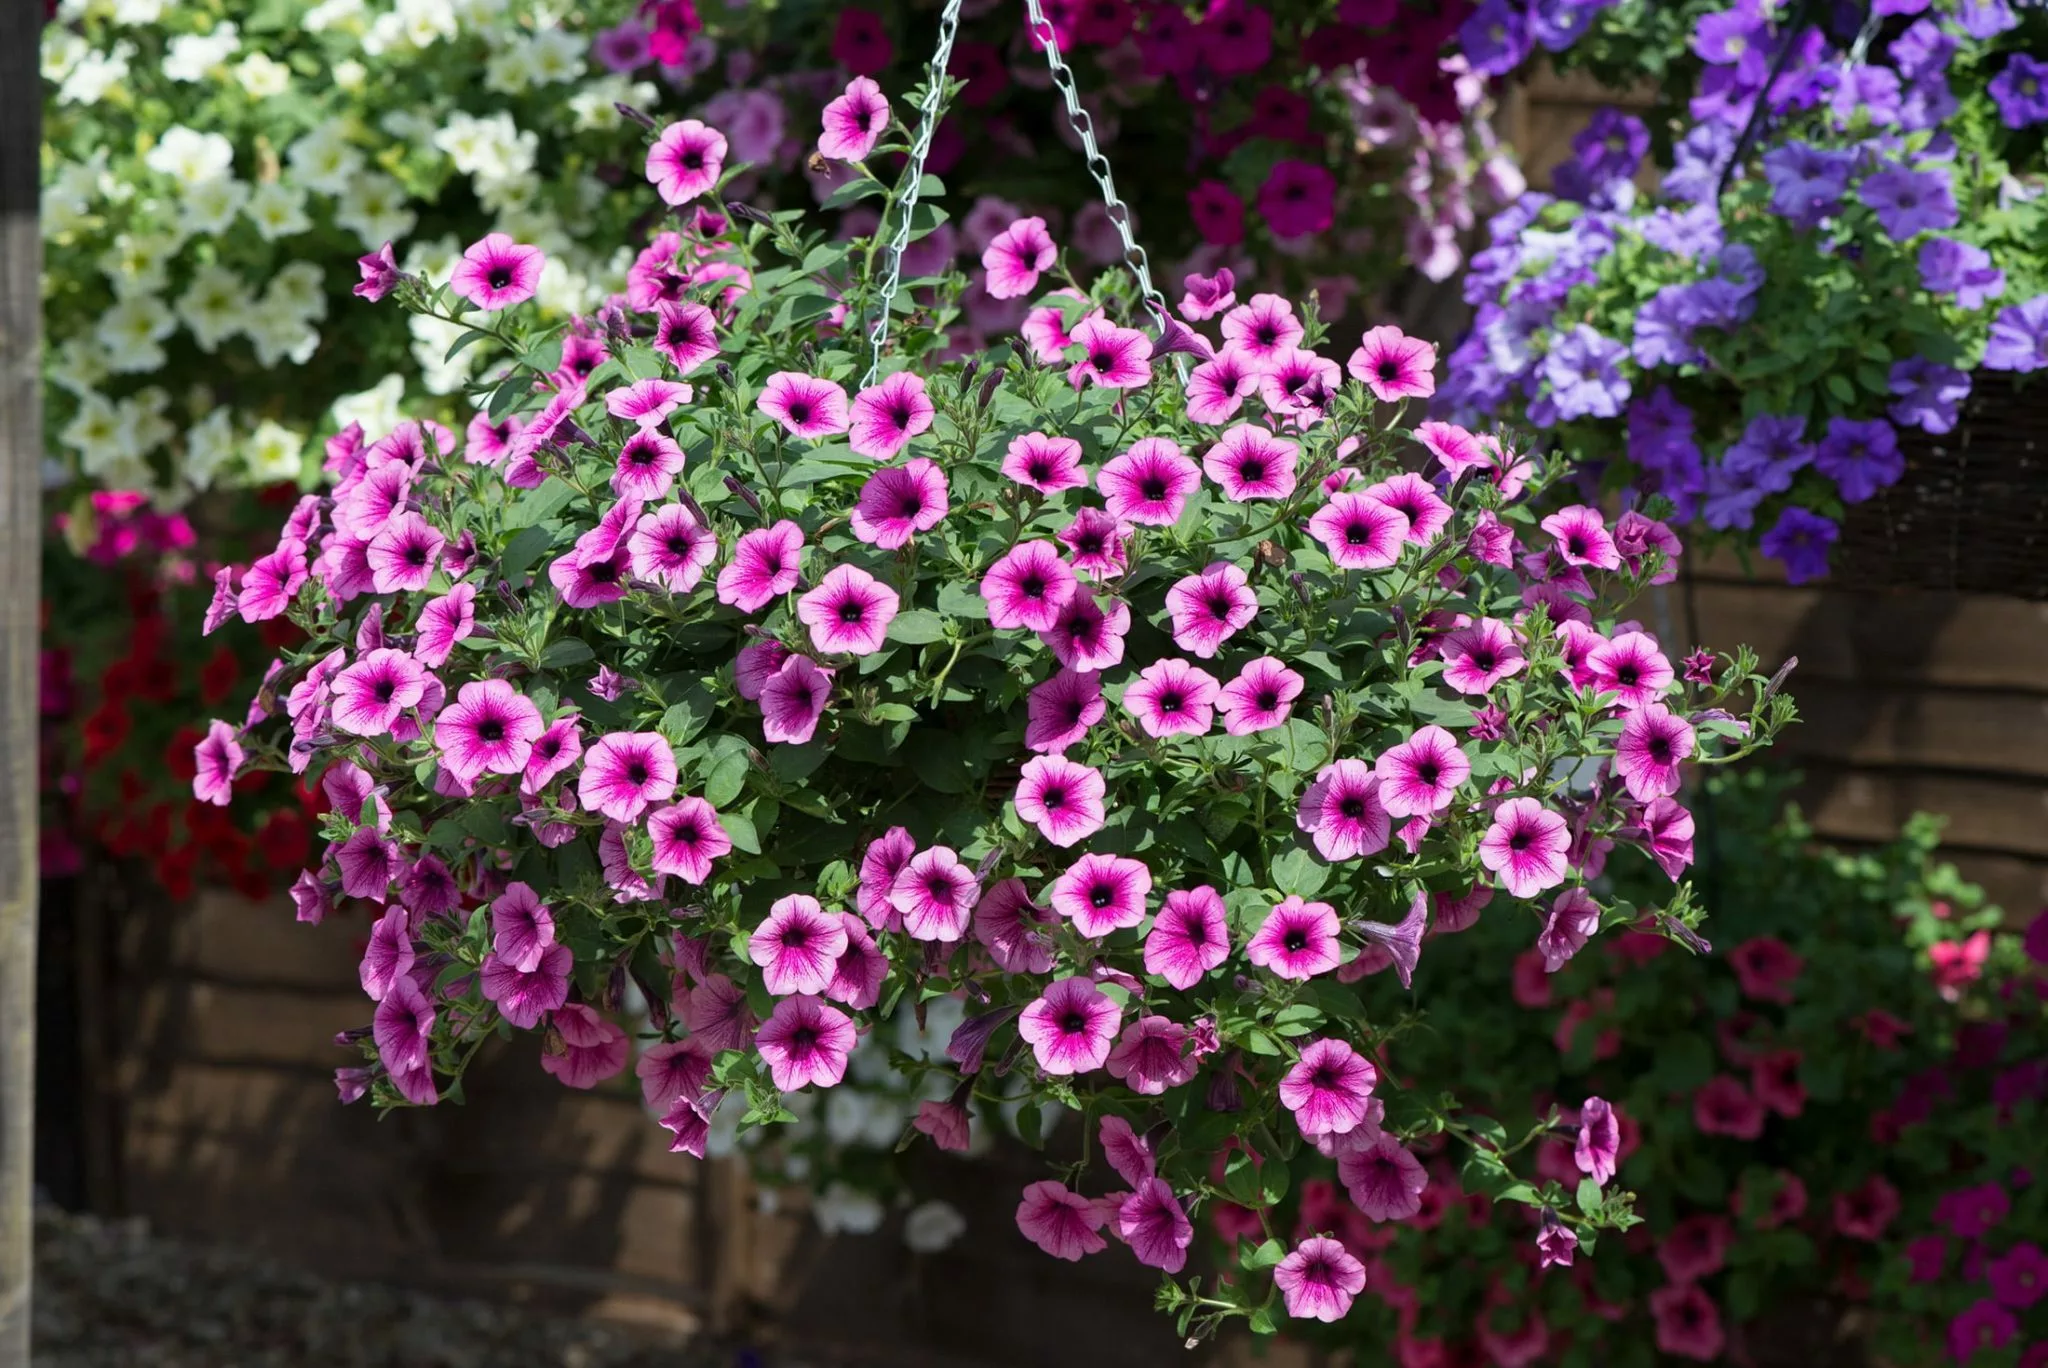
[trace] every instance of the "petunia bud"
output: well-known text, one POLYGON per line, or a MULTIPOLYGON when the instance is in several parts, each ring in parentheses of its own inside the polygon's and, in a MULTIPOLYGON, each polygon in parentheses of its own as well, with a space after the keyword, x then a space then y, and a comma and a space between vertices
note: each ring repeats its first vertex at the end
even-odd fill
POLYGON ((714 365, 714 372, 722 382, 729 387, 735 385, 735 375, 729 363, 721 360, 714 365))
POLYGON ((1207 1098, 1207 1106, 1209 1110, 1220 1113, 1234 1113, 1243 1109, 1243 1100, 1236 1078, 1235 1064, 1236 1056, 1234 1051, 1221 1068, 1212 1073, 1207 1098))
POLYGON ((1313 609, 1312 599, 1307 588, 1304 575, 1298 571, 1289 576, 1289 581, 1298 599, 1305 609, 1313 609))
POLYGON ((770 228, 774 227, 774 221, 770 215, 752 206, 739 201, 727 201, 725 205, 726 210, 732 217, 748 223, 770 228))
POLYGON ((623 1004, 627 976, 627 964, 622 960, 613 967, 607 978, 600 1003, 604 1011, 617 1013, 623 1004))
POLYGON ((733 476, 724 476, 724 482, 730 491, 737 495, 758 515, 762 513, 762 506, 756 497, 749 489, 733 476))
POLYGON ((1798 665, 1798 657, 1790 655, 1770 679, 1759 697, 1759 703, 1767 701, 1777 693, 1788 676, 1798 665))
POLYGON ((651 116, 635 107, 623 102, 615 102, 614 108, 621 116, 651 131, 659 129, 659 125, 651 116))
POLYGON ((959 382, 959 392, 964 395, 972 385, 980 366, 980 357, 968 357, 964 364, 959 382))
POLYGON ((977 399, 978 410, 985 411, 989 408, 1005 374, 1005 369, 999 366, 992 369, 983 380, 977 399))

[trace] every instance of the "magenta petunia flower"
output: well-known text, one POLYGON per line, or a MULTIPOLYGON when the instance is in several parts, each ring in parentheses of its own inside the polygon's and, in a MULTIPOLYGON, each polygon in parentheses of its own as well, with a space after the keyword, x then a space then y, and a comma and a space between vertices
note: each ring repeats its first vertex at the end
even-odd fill
POLYGON ((714 188, 722 172, 729 145, 723 134, 692 118, 667 126, 650 149, 645 164, 646 177, 656 188, 662 200, 672 206, 684 204, 714 188))
POLYGON ((748 942, 748 958, 763 970, 763 985, 770 994, 821 994, 833 979, 837 960, 847 947, 847 931, 838 914, 826 912, 814 897, 794 893, 774 901, 766 919, 755 929, 748 942))
POLYGON ((409 654, 387 647, 369 651, 361 660, 336 674, 331 682, 333 723, 342 730, 358 736, 376 736, 388 733, 404 711, 419 704, 426 692, 429 673, 409 654))
POLYGON ((1102 695, 1100 676, 1093 672, 1085 673, 1063 668, 1049 679, 1034 687, 1028 697, 1025 745, 1032 750, 1048 753, 1060 753, 1080 740, 1093 725, 1103 719, 1106 706, 1102 695))
POLYGON ((950 510, 948 484, 943 471, 930 459, 915 458, 903 464, 881 468, 865 482, 849 521, 854 533, 861 541, 890 551, 906 546, 916 533, 929 530, 943 520, 950 510))
POLYGON ((1694 753, 1696 742, 1694 730, 1684 718, 1674 715, 1660 704, 1650 703, 1625 713, 1621 734, 1617 742, 1614 763, 1632 798, 1645 803, 1677 793, 1681 785, 1680 764, 1694 753))
POLYGON ((1071 568, 1060 557, 1058 547, 1052 542, 1035 540, 1018 543, 990 568, 980 583, 980 595, 988 603, 991 625, 999 629, 1025 629, 1041 632, 1051 630, 1058 620, 1060 609, 1077 593, 1077 580, 1071 568))
POLYGON ((207 733, 194 747, 195 773, 192 783, 193 793, 198 801, 224 807, 230 802, 233 779, 245 756, 236 731, 226 722, 217 719, 209 722, 207 733))
POLYGON ((1204 735, 1210 730, 1221 686, 1214 677, 1183 659, 1167 657, 1148 666, 1126 687, 1121 704, 1151 737, 1164 738, 1179 735, 1204 735))
POLYGON ((1203 470, 1231 502, 1244 502, 1255 499, 1283 499, 1295 492, 1299 445, 1255 424, 1243 423, 1228 429, 1203 457, 1203 470))
POLYGON ((915 841, 905 827, 893 827, 883 836, 869 842, 863 853, 855 904, 861 914, 876 930, 901 931, 901 915, 893 906, 892 895, 896 879, 916 851, 915 841))
POLYGON ((1184 1269, 1193 1235, 1192 1225, 1166 1181, 1154 1176, 1137 1185, 1117 1210, 1114 1226, 1140 1263, 1174 1275, 1184 1269))
POLYGON ((486 773, 509 775, 522 773, 528 765, 534 743, 546 729, 537 707, 506 680, 486 679, 463 684, 454 703, 442 709, 435 721, 434 736, 442 767, 467 786, 486 773))
POLYGON ((572 714, 557 719, 534 741, 521 786, 524 791, 537 794, 541 788, 580 759, 582 752, 582 737, 578 717, 572 714))
POLYGON ((657 732, 613 733, 599 738, 584 755, 577 792, 581 807, 623 823, 634 823, 650 806, 667 801, 676 790, 677 767, 673 750, 667 740, 657 732))
POLYGON ((1391 839, 1391 821, 1380 794, 1380 780, 1373 767, 1363 760, 1342 759, 1325 766, 1302 795, 1297 808, 1297 827, 1309 834, 1314 845, 1327 861, 1347 861, 1384 850, 1391 839))
POLYGON ((623 498, 652 501, 664 498, 673 486, 675 478, 684 469, 686 458, 683 449, 671 438, 651 429, 641 429, 627 439, 620 450, 610 482, 611 488, 623 498))
POLYGON ((1459 748, 1455 737, 1442 727, 1431 725, 1419 729, 1411 737, 1383 753, 1375 763, 1379 799, 1390 817, 1426 816, 1449 807, 1459 786, 1471 775, 1471 764, 1459 748))
POLYGON ((607 393, 605 401, 606 410, 611 416, 634 423, 643 429, 659 426, 671 412, 692 398, 692 386, 658 378, 648 378, 615 388, 607 393))
POLYGON ((540 964, 544 952, 555 943, 555 923, 551 911, 531 886, 515 880, 489 905, 493 952, 512 969, 527 973, 540 964))
POLYGON ((634 1072, 640 1081, 644 1104, 654 1113, 661 1114, 679 1102, 696 1103, 709 1089, 714 1057, 700 1040, 686 1039, 677 1041, 665 1041, 647 1048, 636 1062, 634 1072))
POLYGON ((1213 358, 1195 366, 1190 372, 1186 384, 1186 415, 1193 422, 1213 425, 1227 422, 1238 414, 1245 399, 1260 390, 1261 369, 1257 360, 1235 344, 1228 344, 1213 358))
POLYGON ((1536 943, 1537 950, 1542 956, 1546 973, 1555 973, 1581 949, 1599 929, 1600 908, 1584 888, 1573 888, 1561 893, 1554 901, 1536 943))
POLYGON ((1202 885, 1192 889, 1170 891, 1144 942, 1144 965, 1147 972, 1159 975, 1176 989, 1186 991, 1229 956, 1229 936, 1225 904, 1212 886, 1202 885))
POLYGON ((1229 562, 1214 562, 1199 573, 1186 576, 1167 590, 1166 599, 1176 645, 1200 658, 1214 658, 1225 641, 1251 622, 1259 606, 1244 569, 1229 562))
POLYGON ((980 259, 986 273, 986 290, 991 297, 999 300, 1017 298, 1031 294, 1037 287, 1041 273, 1051 268, 1057 257, 1057 249, 1041 217, 1025 217, 1015 221, 992 239, 980 259))
POLYGON ((1542 519, 1541 528, 1552 535, 1559 554, 1567 564, 1613 571, 1621 567, 1621 559, 1613 538, 1599 510, 1585 505, 1573 505, 1542 519))
POLYGON ((372 1037, 384 1066, 393 1073, 425 1071, 430 1067, 429 1050, 437 1014, 431 1002, 409 973, 394 979, 379 1002, 373 1016, 372 1037))
POLYGON ((1135 442, 1128 451, 1105 463, 1097 474, 1097 486, 1105 498, 1108 513, 1120 521, 1143 525, 1171 526, 1179 520, 1189 498, 1200 485, 1201 471, 1169 438, 1150 437, 1135 442))
POLYGON ((477 589, 471 584, 457 584, 446 594, 431 600, 422 608, 416 627, 414 657, 429 668, 438 668, 445 663, 457 643, 470 637, 475 629, 474 604, 477 589))
POLYGON ((273 551, 252 563, 244 574, 241 588, 236 599, 236 612, 246 622, 253 623, 273 619, 286 612, 309 577, 306 561, 306 546, 296 539, 281 539, 273 551))
POLYGON ((1026 1186, 1016 1213, 1017 1229, 1047 1254, 1070 1262, 1107 1248, 1107 1241, 1098 1233, 1107 1216, 1096 1203, 1072 1192, 1057 1181, 1043 1180, 1026 1186))
POLYGON ((915 940, 955 943, 965 935, 981 890, 975 871, 960 861, 955 851, 945 846, 935 846, 914 854, 898 874, 890 890, 890 904, 901 917, 903 930, 915 940))
POLYGON ((1442 639, 1443 681, 1452 688, 1467 695, 1484 695, 1503 679, 1523 671, 1526 661, 1512 627, 1496 619, 1484 618, 1448 634, 1442 639))
POLYGON ((1339 919, 1328 903, 1308 902, 1298 896, 1290 896, 1272 910, 1247 945, 1247 960, 1283 978, 1305 981, 1336 968, 1340 962, 1339 919))
POLYGON ((690 796, 648 814, 647 828, 653 844, 652 867, 659 874, 673 874, 693 885, 702 885, 710 875, 712 861, 731 852, 732 842, 712 805, 701 797, 690 796))
POLYGON ((497 950, 485 954, 479 978, 482 995, 498 1007, 500 1015, 515 1028, 532 1029, 539 1025, 544 1016, 566 1005, 574 956, 568 947, 551 940, 538 948, 529 967, 518 967, 497 950))
POLYGON ((842 94, 825 105, 822 115, 822 132, 817 145, 818 154, 829 159, 848 162, 863 161, 871 154, 890 123, 889 104, 876 81, 861 74, 850 81, 842 94))
POLYGON ((689 592, 701 581, 704 571, 715 558, 718 550, 716 535, 700 523, 685 504, 667 504, 641 516, 626 544, 633 577, 658 583, 677 595, 689 592))
POLYGON ((1086 1073, 1103 1066, 1113 1045, 1121 1019, 1121 1009, 1088 978, 1068 977, 1053 981, 1039 997, 1024 1009, 1018 1020, 1019 1036, 1032 1047, 1039 1068, 1049 1075, 1064 1076, 1086 1073))
MULTIPOLYGON (((1413 972, 1419 960, 1421 944, 1428 927, 1428 916, 1431 900, 1427 892, 1417 892, 1400 924, 1392 924, 1369 920, 1353 922, 1353 927, 1368 943, 1362 955, 1346 968, 1346 972, 1360 978, 1365 973, 1376 973, 1391 964, 1402 987, 1411 989, 1413 972)), ((1426 831, 1429 818, 1417 818, 1410 826, 1420 823, 1426 831)), ((1412 853, 1417 843, 1408 841, 1412 853)), ((1405 828, 1402 837, 1408 839, 1405 828)))
POLYGON ((1333 174, 1321 165, 1296 159, 1283 159, 1275 164, 1260 188, 1257 198, 1258 211, 1275 237, 1284 240, 1302 238, 1328 230, 1334 221, 1336 180, 1333 174))
POLYGON ((1081 672, 1098 671, 1117 665, 1123 660, 1125 639, 1132 618, 1128 604, 1114 600, 1106 614, 1091 593, 1077 592, 1061 609, 1052 627, 1039 634, 1063 666, 1081 672))
POLYGON ((1614 1178, 1619 1163, 1620 1135, 1617 1117, 1611 1105, 1597 1096, 1589 1096, 1581 1108, 1578 1133, 1574 1150, 1574 1159, 1579 1171, 1603 1186, 1614 1178))
POLYGON ((1228 351, 1233 348, 1249 362, 1254 370, 1262 370, 1279 356, 1296 348, 1305 336, 1305 327, 1295 315, 1292 302, 1282 295, 1263 293, 1253 295, 1248 302, 1230 310, 1223 318, 1221 329, 1228 351))
POLYGON ((663 300, 656 305, 657 319, 653 346, 675 365, 679 372, 686 374, 716 356, 719 350, 714 316, 706 306, 696 303, 663 300))
POLYGON ((839 565, 827 573, 816 587, 797 599, 797 617, 809 628, 812 644, 820 653, 866 655, 881 649, 889 623, 896 617, 900 600, 895 591, 855 565, 839 565))
POLYGON ((1060 920, 1054 911, 1032 904, 1023 880, 1014 877, 999 881, 984 892, 975 908, 972 927, 975 938, 1006 973, 1043 974, 1055 963, 1050 938, 1043 931, 1060 920))
POLYGON ((1034 432, 1018 436, 1009 443, 1001 468, 1003 475, 1048 496, 1067 489, 1085 487, 1089 480, 1081 463, 1082 447, 1077 440, 1034 432))
POLYGON ((1305 686, 1304 678, 1275 657, 1267 656, 1249 661, 1234 680, 1222 686, 1216 699, 1216 708, 1224 717, 1227 734, 1248 735, 1280 725, 1290 717, 1293 701, 1299 697, 1305 686))
POLYGON ((1481 864, 1497 875, 1512 897, 1528 898, 1563 883, 1567 868, 1566 853, 1570 844, 1570 832, 1564 818, 1542 806, 1537 800, 1525 797, 1509 799, 1496 810, 1492 824, 1479 845, 1481 864))
POLYGON ((894 373, 875 386, 861 391, 853 399, 850 410, 849 440, 853 452, 880 460, 889 460, 906 447, 913 438, 931 428, 936 410, 920 377, 908 371, 894 373))
POLYGON ((590 608, 624 599, 627 590, 626 581, 630 573, 630 561, 623 549, 615 547, 612 551, 599 553, 579 548, 552 561, 549 566, 549 578, 567 606, 574 608, 590 608))
POLYGON ((1070 343, 1082 349, 1082 357, 1068 368, 1068 380, 1077 388, 1088 382, 1107 388, 1126 389, 1143 386, 1151 380, 1152 342, 1143 332, 1115 325, 1105 318, 1090 316, 1074 327, 1070 343))
POLYGON ((862 920, 853 913, 837 913, 847 935, 846 948, 836 960, 832 978, 823 991, 827 998, 858 1011, 870 1009, 879 1001, 881 988, 888 975, 889 962, 879 949, 862 920))
POLYGON ((1069 549, 1073 570, 1102 582, 1120 576, 1127 567, 1125 539, 1131 528, 1109 511, 1092 507, 1082 507, 1068 526, 1058 533, 1058 540, 1069 549))
POLYGON ((751 1039, 755 1020, 747 1006, 746 993, 724 974, 708 974, 684 995, 679 994, 679 1013, 692 1038, 702 1041, 713 1052, 745 1048, 751 1039))
POLYGON ((1143 861, 1116 855, 1093 853, 1084 855, 1053 882, 1049 900, 1054 910, 1072 922, 1083 935, 1094 938, 1139 925, 1146 915, 1146 904, 1152 885, 1151 871, 1143 861))
POLYGON ((759 699, 767 682, 790 656, 790 651, 779 642, 771 639, 756 642, 741 649, 736 655, 734 667, 735 688, 741 697, 751 701, 759 699))
POLYGON ((1420 1163, 1393 1136, 1382 1132, 1367 1146, 1338 1158, 1339 1177, 1354 1205, 1373 1221, 1404 1221, 1421 1209, 1421 1195, 1428 1184, 1428 1176, 1420 1163))
POLYGON ((760 698, 764 721, 764 737, 768 742, 802 745, 811 739, 829 701, 834 671, 819 666, 805 656, 791 656, 763 683, 760 698))
POLYGON ((1655 1324, 1654 1343, 1662 1354, 1708 1362, 1721 1358, 1726 1344, 1717 1306, 1705 1290, 1696 1283, 1666 1285, 1649 1293, 1647 1300, 1655 1324))
POLYGON ((1668 689, 1675 679, 1673 667, 1658 647, 1656 639, 1642 632, 1626 632, 1594 646, 1585 659, 1590 685, 1600 693, 1614 692, 1621 707, 1634 709, 1655 703, 1668 689))
POLYGON ((412 592, 426 588, 437 568, 446 538, 421 516, 410 511, 402 511, 394 514, 370 542, 365 553, 372 576, 372 587, 376 593, 412 592))
POLYGON ((1309 426, 1320 420, 1342 383, 1342 372, 1335 363, 1311 351, 1294 347, 1275 357, 1259 376, 1258 384, 1262 400, 1271 413, 1284 416, 1297 429, 1309 426))
POLYGON ((1592 626, 1575 619, 1567 619, 1554 625, 1553 634, 1561 643, 1561 654, 1558 666, 1559 673, 1578 690, 1594 685, 1595 675, 1590 662, 1594 651, 1608 643, 1592 626))
POLYGON ((1987 1278, 1995 1299, 2013 1310, 2026 1310, 2048 1295, 2048 1257, 2039 1246, 2029 1241, 2023 1241, 2015 1244, 2000 1257, 1991 1261, 1986 1268, 1987 1278))
POLYGON ((1373 1063, 1340 1038, 1317 1039, 1303 1048, 1298 1060, 1281 1079, 1279 1094, 1304 1136, 1348 1133, 1367 1122, 1368 1103, 1379 1078, 1373 1063))
POLYGON ((1186 1027, 1162 1016, 1142 1016, 1124 1029, 1104 1064, 1108 1073, 1141 1095, 1157 1096, 1194 1078, 1199 1060, 1188 1051, 1189 1032, 1186 1027))
POLYGON ((755 1038, 755 1046, 761 1058, 768 1063, 775 1088, 788 1093, 815 1084, 822 1087, 836 1086, 844 1076, 848 1058, 855 1044, 856 1034, 852 1019, 816 996, 802 995, 781 998, 755 1038))
POLYGON ((750 531, 739 537, 729 561, 716 578, 718 600, 747 613, 754 613, 776 598, 794 588, 800 576, 804 535, 796 523, 785 518, 769 527, 750 531))
POLYGON ((843 388, 834 382, 799 372, 779 372, 768 378, 756 402, 759 411, 775 420, 792 436, 812 440, 846 432, 850 422, 849 402, 843 388))
POLYGON ((350 897, 365 898, 381 903, 386 900, 390 884, 402 874, 404 865, 398 842, 386 838, 377 830, 365 827, 355 832, 339 845, 332 848, 333 856, 340 873, 343 893, 350 897))
POLYGON ((1136 1133, 1128 1121, 1113 1114, 1104 1114, 1098 1129, 1098 1139, 1104 1156, 1118 1176, 1134 1188, 1157 1173, 1157 1163, 1153 1148, 1144 1137, 1136 1133))
POLYGON ((1352 377, 1367 386, 1378 400, 1385 403, 1394 403, 1413 398, 1427 398, 1435 393, 1434 367, 1437 359, 1435 345, 1419 339, 1409 337, 1395 326, 1380 326, 1368 330, 1347 362, 1347 370, 1352 377))
POLYGON ((498 311, 532 298, 536 293, 546 258, 539 248, 522 244, 503 233, 491 233, 467 248, 451 274, 449 290, 487 312, 498 311))
POLYGON ((1452 509, 1435 491, 1428 481, 1413 473, 1404 473, 1366 487, 1362 493, 1401 514, 1408 522, 1406 540, 1427 545, 1440 535, 1451 519, 1452 509))
POLYGON ((222 566, 214 574, 214 591, 202 620, 202 636, 209 636, 236 614, 238 594, 236 585, 237 569, 232 566, 222 566))
POLYGON ((1294 1319, 1313 1319, 1327 1323, 1339 1322, 1347 1315, 1357 1294, 1364 1289, 1367 1278, 1365 1266, 1337 1239, 1315 1235, 1300 1242, 1274 1269, 1274 1283, 1281 1291, 1287 1314, 1294 1319))
POLYGON ((1405 538, 1410 526, 1406 517, 1377 500, 1357 492, 1343 491, 1337 493, 1308 520, 1308 531, 1323 545, 1335 565, 1342 570, 1387 569, 1398 563, 1405 538))
POLYGON ((1951 1355, 1958 1364, 1967 1364, 1981 1352, 1988 1351, 1994 1353, 2004 1348, 2020 1330, 2019 1321, 2011 1312, 1991 1298, 1981 1298, 1956 1315, 1947 1326, 1947 1341, 1951 1355))
POLYGON ((353 288, 353 294, 370 302, 379 302, 405 278, 398 267, 392 243, 387 241, 377 251, 357 258, 360 280, 353 288))
POLYGON ((1234 273, 1227 267, 1222 267, 1209 276, 1190 273, 1183 280, 1184 295, 1178 306, 1183 317, 1193 322, 1203 321, 1234 306, 1236 302, 1234 290, 1236 282, 1234 273))
POLYGON ((1099 770, 1056 756, 1038 756, 1026 761, 1012 802, 1019 818, 1037 827, 1044 839, 1064 849, 1102 829, 1106 815, 1104 803, 1105 781, 1099 770))

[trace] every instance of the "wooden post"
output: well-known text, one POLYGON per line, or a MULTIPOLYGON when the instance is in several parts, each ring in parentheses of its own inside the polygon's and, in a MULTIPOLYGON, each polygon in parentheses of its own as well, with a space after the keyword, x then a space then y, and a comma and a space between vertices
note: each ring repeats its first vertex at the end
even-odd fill
POLYGON ((0 1368, 14 1368, 29 1362, 32 1222, 38 776, 37 747, 41 508, 39 149, 43 84, 38 71, 42 0, 0 0, 0 1368))

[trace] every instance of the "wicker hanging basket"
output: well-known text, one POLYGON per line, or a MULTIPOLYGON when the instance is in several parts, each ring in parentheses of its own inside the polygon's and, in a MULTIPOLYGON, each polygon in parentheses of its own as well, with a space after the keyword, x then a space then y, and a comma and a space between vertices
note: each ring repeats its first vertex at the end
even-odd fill
POLYGON ((1979 371, 1954 431, 1939 437, 1910 429, 1900 432, 1906 467, 1902 480, 1849 511, 1835 549, 1830 581, 1839 588, 1914 589, 1993 594, 2048 601, 2048 384, 2008 373, 1979 371))

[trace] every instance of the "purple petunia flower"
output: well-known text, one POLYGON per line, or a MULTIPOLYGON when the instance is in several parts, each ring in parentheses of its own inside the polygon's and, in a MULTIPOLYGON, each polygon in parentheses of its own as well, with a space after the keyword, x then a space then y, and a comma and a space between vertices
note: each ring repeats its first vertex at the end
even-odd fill
POLYGON ((1835 481, 1845 501, 1853 504, 1874 497, 1879 490, 1897 482, 1904 472, 1904 456, 1898 449, 1896 433, 1891 424, 1881 419, 1861 421, 1838 417, 1829 420, 1827 432, 1815 451, 1814 468, 1835 481))
POLYGON ((1627 355, 1627 348, 1581 322, 1560 337, 1544 360, 1541 376, 1549 384, 1558 417, 1567 420, 1590 416, 1609 418, 1619 416, 1631 393, 1630 381, 1620 373, 1620 363, 1627 355))
POLYGON ((1950 174, 1944 169, 1915 170, 1891 164, 1865 178, 1857 189, 1859 199, 1875 213, 1886 235, 1901 242, 1923 232, 1954 227, 1958 218, 1950 174))
POLYGON ((2048 368, 2048 294, 2042 294, 2020 304, 2010 306, 2001 311, 1993 321, 1981 363, 1984 369, 2027 372, 2048 368))
POLYGON ((1988 253, 1976 245, 1944 237, 1933 237, 1922 243, 1917 257, 1922 287, 1936 295, 1953 294, 1957 307, 1974 311, 2004 292, 2005 273, 1994 266, 1988 253))
POLYGON ((1971 393, 1971 380, 1966 372, 1917 356, 1896 360, 1889 373, 1889 388, 1895 399, 1887 413, 1898 424, 1917 427, 1932 434, 1944 434, 1953 430, 1957 420, 1957 405, 1971 393))
POLYGON ((1459 43, 1474 71, 1487 75, 1503 75, 1513 70, 1527 57, 1531 49, 1531 36, 1524 8, 1504 0, 1485 0, 1459 28, 1459 43))
POLYGON ((1763 554, 1784 564, 1788 583, 1796 585, 1824 577, 1828 567, 1829 549, 1839 536, 1839 526, 1832 521, 1801 507, 1793 506, 1784 509, 1775 525, 1758 542, 1763 554))

